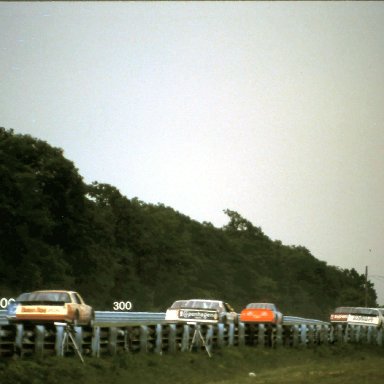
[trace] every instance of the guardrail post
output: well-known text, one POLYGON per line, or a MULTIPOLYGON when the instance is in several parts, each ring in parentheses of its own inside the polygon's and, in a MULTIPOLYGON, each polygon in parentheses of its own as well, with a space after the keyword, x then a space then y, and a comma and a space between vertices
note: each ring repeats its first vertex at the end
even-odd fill
POLYGON ((332 342, 333 335, 332 330, 333 329, 326 325, 323 325, 323 324, 319 326, 318 331, 318 340, 319 344, 327 344, 330 342, 332 342))
POLYGON ((213 343, 213 325, 209 324, 211 325, 208 325, 208 328, 206 333, 205 340, 206 349, 209 355, 212 351, 213 343))
POLYGON ((265 325, 263 324, 258 324, 258 334, 257 338, 258 344, 257 344, 259 348, 263 348, 265 345, 265 325))
POLYGON ((382 346, 383 344, 383 328, 381 327, 377 330, 377 334, 376 341, 379 346, 382 346))
POLYGON ((324 327, 325 331, 325 343, 327 344, 332 343, 334 342, 333 337, 332 331, 333 327, 329 325, 325 325, 324 327))
POLYGON ((125 328, 123 332, 123 350, 126 352, 130 352, 130 338, 128 328, 125 328))
POLYGON ((23 344, 22 346, 23 333, 24 329, 23 324, 17 324, 16 327, 15 347, 16 349, 20 351, 20 354, 22 354, 22 350, 23 344))
POLYGON ((155 353, 160 354, 162 354, 162 332, 163 328, 161 324, 157 324, 156 327, 156 340, 155 345, 156 343, 155 349, 155 353))
POLYGON ((315 337, 315 332, 314 328, 315 326, 310 324, 310 325, 307 326, 307 334, 308 346, 313 346, 315 341, 314 335, 315 337))
POLYGON ((62 325, 55 325, 56 329, 55 346, 56 355, 61 357, 64 356, 63 339, 64 341, 64 326, 62 325))
POLYGON ((220 323, 218 325, 217 323, 218 333, 218 345, 219 347, 223 347, 225 344, 225 338, 224 333, 225 329, 224 324, 220 323))
POLYGON ((292 344, 294 347, 298 346, 299 342, 299 328, 296 324, 292 326, 292 344))
POLYGON ((44 343, 45 331, 45 327, 42 325, 36 325, 35 328, 35 353, 39 355, 42 355, 44 350, 44 343))
POLYGON ((333 344, 333 343, 337 342, 337 338, 336 329, 335 327, 331 325, 328 329, 329 341, 329 342, 333 344))
POLYGON ((371 327, 364 326, 360 326, 359 337, 360 335, 359 341, 360 343, 367 344, 368 342, 368 332, 371 327))
POLYGON ((373 344, 372 340, 372 336, 374 332, 375 331, 377 330, 375 326, 375 328, 373 327, 368 327, 368 329, 366 331, 366 338, 365 342, 368 344, 373 344))
POLYGON ((364 343, 368 344, 372 344, 372 334, 375 327, 370 327, 372 326, 368 327, 367 328, 364 333, 364 343))
POLYGON ((344 331, 344 335, 342 339, 343 342, 346 343, 350 342, 352 329, 350 325, 349 324, 345 327, 344 331))
POLYGON ((292 336, 293 331, 292 326, 284 325, 283 323, 282 328, 283 334, 282 332, 283 344, 285 346, 291 346, 293 345, 292 336))
POLYGON ((82 352, 83 354, 83 328, 80 326, 76 326, 75 328, 74 326, 75 336, 75 341, 78 348, 81 354, 82 352))
POLYGON ((264 345, 267 346, 272 347, 274 343, 274 327, 270 326, 272 325, 267 325, 266 327, 265 334, 264 345))
POLYGON ((359 325, 357 325, 353 327, 351 334, 351 341, 355 343, 357 343, 361 342, 361 326, 359 325))
POLYGON ((244 323, 239 321, 238 324, 238 345, 240 346, 244 346, 245 344, 245 327, 244 323))
POLYGON ((173 353, 177 351, 176 334, 176 324, 171 324, 169 325, 168 344, 168 348, 169 352, 173 353))
POLYGON ((115 327, 111 327, 109 328, 108 343, 108 350, 111 355, 115 355, 117 351, 117 328, 115 327))
POLYGON ((100 355, 100 328, 99 326, 95 326, 93 329, 92 341, 91 342, 92 356, 95 357, 99 357, 100 355))
POLYGON ((344 341, 344 334, 346 327, 344 329, 343 326, 341 324, 337 324, 336 333, 336 341, 340 343, 343 343, 344 341))
POLYGON ((229 346, 233 346, 234 344, 234 334, 235 328, 233 323, 230 323, 228 326, 228 344, 229 346))
POLYGON ((274 346, 278 347, 283 345, 283 328, 281 324, 277 324, 276 326, 275 333, 275 339, 274 346))
POLYGON ((300 344, 301 344, 305 346, 307 345, 307 325, 305 324, 301 324, 300 329, 300 344))
POLYGON ((183 327, 183 331, 181 343, 181 351, 184 352, 188 351, 189 349, 190 330, 190 326, 188 324, 184 324, 183 327))
POLYGON ((148 344, 147 346, 148 340, 148 327, 145 325, 140 325, 140 352, 147 352, 148 350, 148 344))

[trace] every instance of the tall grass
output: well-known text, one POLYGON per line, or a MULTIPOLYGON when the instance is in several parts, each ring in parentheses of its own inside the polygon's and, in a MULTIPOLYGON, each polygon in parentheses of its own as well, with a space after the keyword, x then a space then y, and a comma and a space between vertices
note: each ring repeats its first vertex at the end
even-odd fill
POLYGON ((341 346, 323 346, 311 349, 301 349, 287 348, 275 349, 239 348, 235 347, 216 350, 211 358, 203 351, 160 355, 150 354, 122 354, 112 357, 86 358, 84 366, 77 357, 58 358, 52 357, 25 359, 0 359, 0 384, 65 384, 69 383, 96 384, 125 384, 129 383, 140 384, 163 384, 167 383, 188 384, 272 384, 276 383, 308 384, 321 383, 348 384, 352 382, 360 384, 375 382, 384 382, 384 348, 376 346, 358 345, 343 345, 341 346))

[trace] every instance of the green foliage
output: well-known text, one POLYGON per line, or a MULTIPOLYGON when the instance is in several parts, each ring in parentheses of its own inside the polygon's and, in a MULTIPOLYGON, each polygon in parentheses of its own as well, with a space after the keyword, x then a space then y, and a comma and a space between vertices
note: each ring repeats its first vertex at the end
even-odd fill
MULTIPOLYGON (((12 297, 23 291, 47 288, 77 289, 96 310, 111 310, 114 301, 132 301, 136 311, 163 311, 175 300, 185 298, 215 298, 229 301, 239 312, 248 302, 267 301, 275 302, 285 314, 327 319, 331 310, 338 305, 364 305, 364 277, 353 270, 345 270, 330 266, 312 256, 309 250, 301 246, 291 247, 269 239, 262 231, 235 211, 225 210, 230 222, 221 229, 209 223, 199 223, 169 207, 144 203, 137 198, 129 199, 112 186, 95 182, 90 185, 84 183, 73 163, 64 158, 62 150, 50 146, 45 142, 0 128, 0 252, 0 290, 12 297)), ((370 306, 376 305, 376 294, 370 281, 368 287, 370 306)))
POLYGON ((211 359, 204 352, 196 353, 187 352, 172 354, 121 354, 113 357, 103 356, 103 358, 86 358, 84 366, 77 358, 47 357, 39 359, 26 359, 15 361, 0 362, 0 383, 5 384, 67 384, 80 383, 89 384, 122 383, 149 384, 177 383, 190 384, 204 383, 211 384, 217 383, 224 384, 236 383, 241 384, 253 383, 286 384, 309 384, 326 383, 349 384, 350 382, 365 383, 369 381, 382 382, 384 378, 382 367, 384 356, 383 347, 368 345, 344 345, 338 346, 322 346, 306 350, 292 348, 262 349, 251 347, 226 348, 214 351, 211 359), (254 375, 250 376, 251 371, 254 375))

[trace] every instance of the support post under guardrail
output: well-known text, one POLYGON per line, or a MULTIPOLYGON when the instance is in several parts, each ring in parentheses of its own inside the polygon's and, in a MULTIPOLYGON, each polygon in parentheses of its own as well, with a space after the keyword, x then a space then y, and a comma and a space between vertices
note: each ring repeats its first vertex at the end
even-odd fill
POLYGON ((148 327, 144 325, 141 325, 140 328, 140 352, 148 352, 148 327))
POLYGON ((35 353, 40 356, 43 355, 44 348, 44 344, 45 328, 43 325, 36 325, 35 328, 35 353))
POLYGON ((118 329, 115 327, 110 327, 108 337, 108 348, 109 354, 114 355, 117 353, 117 333, 118 329))
POLYGON ((300 344, 303 345, 307 345, 307 325, 305 324, 301 324, 300 327, 300 344))
POLYGON ((183 330, 181 342, 181 351, 184 352, 188 351, 189 349, 190 332, 190 328, 189 325, 185 324, 183 324, 183 330))
POLYGON ((162 354, 162 347, 163 349, 162 343, 163 331, 163 327, 161 324, 157 324, 156 327, 156 334, 155 349, 155 353, 160 354, 162 354))
POLYGON ((234 344, 235 332, 235 328, 233 323, 230 323, 228 326, 228 344, 229 346, 233 346, 234 344))
POLYGON ((372 340, 373 328, 375 327, 367 327, 367 329, 365 331, 365 344, 372 344, 372 340))
POLYGON ((91 345, 92 355, 94 357, 99 357, 100 355, 100 328, 99 326, 95 326, 93 330, 91 345))
POLYGON ((224 324, 219 323, 217 326, 218 330, 217 336, 218 338, 218 345, 219 347, 223 347, 225 345, 225 341, 224 330, 225 332, 224 324))
POLYGON ((263 324, 259 324, 258 327, 257 342, 257 346, 260 348, 264 348, 265 344, 265 325, 263 324))
POLYGON ((171 324, 169 325, 168 344, 168 351, 172 353, 176 352, 177 351, 176 334, 176 326, 175 324, 171 324))
POLYGON ((277 324, 276 326, 275 335, 275 339, 274 346, 279 347, 283 345, 283 328, 281 324, 277 324))
POLYGON ((297 346, 299 345, 299 328, 296 324, 292 326, 292 345, 296 347, 297 346))
POLYGON ((238 325, 238 346, 244 346, 245 344, 245 324, 243 322, 239 322, 238 325))
POLYGON ((209 354, 211 354, 213 345, 213 333, 214 335, 213 325, 209 324, 208 327, 205 338, 205 346, 208 353, 209 354))
POLYGON ((24 329, 23 324, 17 324, 16 327, 16 332, 15 345, 15 349, 17 349, 22 355, 22 345, 23 333, 24 329))
POLYGON ((55 325, 56 329, 55 347, 55 351, 57 356, 64 356, 63 344, 64 334, 64 326, 62 325, 55 325))

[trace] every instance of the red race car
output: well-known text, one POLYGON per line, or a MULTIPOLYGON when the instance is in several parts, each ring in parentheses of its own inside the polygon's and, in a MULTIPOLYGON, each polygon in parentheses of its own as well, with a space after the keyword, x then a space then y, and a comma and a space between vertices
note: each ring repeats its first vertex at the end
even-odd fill
POLYGON ((276 308, 275 304, 269 303, 251 303, 246 306, 246 308, 241 311, 240 316, 240 321, 247 323, 262 323, 281 324, 283 320, 283 316, 281 312, 276 308))

